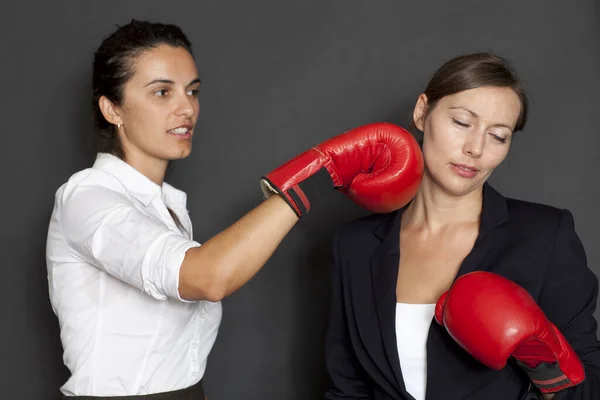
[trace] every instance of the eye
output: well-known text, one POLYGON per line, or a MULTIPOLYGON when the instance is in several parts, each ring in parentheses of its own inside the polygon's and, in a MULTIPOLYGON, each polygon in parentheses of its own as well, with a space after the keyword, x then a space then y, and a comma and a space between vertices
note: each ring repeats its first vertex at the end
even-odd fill
POLYGON ((506 143, 506 138, 504 138, 495 134, 491 133, 490 134, 493 138, 495 140, 501 143, 506 143))
POLYGON ((464 128, 469 128, 472 127, 468 124, 460 121, 454 118, 452 118, 452 121, 457 125, 464 128))
POLYGON ((168 91, 167 89, 162 89, 155 91, 154 94, 159 97, 163 97, 167 95, 168 91))
POLYGON ((195 97, 198 97, 199 93, 199 89, 192 89, 188 91, 188 95, 195 97))

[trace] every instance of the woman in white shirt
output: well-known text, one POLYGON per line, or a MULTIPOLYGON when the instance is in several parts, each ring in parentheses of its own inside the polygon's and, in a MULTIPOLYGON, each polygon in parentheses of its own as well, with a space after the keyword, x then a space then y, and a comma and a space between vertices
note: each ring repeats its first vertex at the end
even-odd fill
POLYGON ((169 161, 189 156, 199 108, 200 81, 188 39, 177 26, 133 20, 107 37, 95 53, 93 77, 93 106, 98 130, 97 157, 93 167, 75 173, 57 191, 47 239, 47 261, 50 300, 60 324, 65 363, 72 375, 61 388, 62 398, 204 399, 202 383, 207 357, 216 339, 222 311, 220 301, 250 280, 263 266, 286 234, 311 208, 322 194, 339 189, 367 209, 384 211, 398 208, 415 193, 422 169, 419 148, 406 132, 388 124, 367 126, 344 133, 304 153, 261 179, 265 201, 201 246, 192 237, 192 224, 186 208, 186 194, 163 181, 169 161), (401 158, 401 164, 380 163, 386 158, 401 158), (380 157, 382 143, 395 146, 380 157), (369 166, 369 173, 361 174, 361 165, 369 166), (359 175, 362 186, 351 183, 359 175), (386 193, 386 198, 377 197, 377 193, 386 193))

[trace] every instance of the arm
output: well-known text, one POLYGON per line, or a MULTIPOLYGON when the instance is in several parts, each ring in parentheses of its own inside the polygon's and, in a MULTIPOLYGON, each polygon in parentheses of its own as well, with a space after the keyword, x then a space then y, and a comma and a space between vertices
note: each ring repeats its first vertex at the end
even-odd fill
POLYGON ((597 322, 594 316, 598 295, 598 279, 588 267, 586 256, 583 246, 575 231, 573 218, 570 212, 563 210, 559 224, 552 257, 552 263, 545 277, 543 290, 540 299, 540 306, 544 311, 551 322, 559 329, 578 355, 584 366, 586 376, 584 381, 580 384, 557 393, 553 400, 570 399, 577 400, 600 399, 600 343, 597 336, 597 322))
POLYGON ((358 361, 351 345, 350 340, 344 302, 344 295, 342 275, 338 255, 338 238, 335 234, 333 242, 332 290, 329 323, 325 344, 326 367, 331 380, 332 385, 325 395, 325 400, 343 400, 368 399, 372 398, 371 390, 366 382, 365 373, 358 361))
POLYGON ((180 283, 179 290, 181 297, 188 300, 199 299, 207 299, 213 301, 217 301, 229 295, 237 290, 252 278, 262 267, 272 255, 282 240, 293 227, 299 219, 292 209, 286 203, 281 196, 276 195, 271 197, 245 215, 232 225, 207 241, 200 247, 191 248, 187 251, 180 270, 180 283))
POLYGON ((73 251, 85 261, 160 300, 171 297, 183 300, 195 300, 204 299, 216 301, 231 293, 251 279, 266 262, 284 237, 299 219, 280 196, 273 196, 255 208, 231 226, 202 245, 170 230, 165 226, 151 217, 137 210, 128 199, 118 192, 107 188, 80 185, 63 193, 58 200, 61 211, 59 220, 63 235, 73 251))
POLYGON ((421 179, 423 164, 419 146, 410 133, 393 124, 377 123, 356 128, 332 138, 293 158, 261 179, 261 186, 265 195, 272 196, 233 225, 205 243, 202 247, 190 249, 183 260, 180 291, 182 297, 189 299, 207 298, 217 300, 229 295, 250 280, 270 257, 283 238, 298 220, 309 211, 323 194, 332 192, 335 188, 340 189, 358 204, 372 211, 390 211, 402 207, 414 196, 421 179))
POLYGON ((401 207, 414 195, 421 178, 422 160, 418 146, 411 135, 401 128, 391 124, 371 124, 343 133, 301 154, 270 173, 261 180, 261 184, 269 199, 252 210, 235 223, 209 240, 203 245, 186 239, 135 209, 123 195, 111 190, 85 187, 68 194, 70 205, 65 207, 66 213, 61 222, 67 235, 67 241, 82 258, 124 281, 160 299, 170 296, 183 300, 205 300, 217 301, 234 292, 251 279, 271 256, 282 240, 302 216, 307 214, 319 198, 339 188, 360 205, 370 210, 389 211, 401 207))

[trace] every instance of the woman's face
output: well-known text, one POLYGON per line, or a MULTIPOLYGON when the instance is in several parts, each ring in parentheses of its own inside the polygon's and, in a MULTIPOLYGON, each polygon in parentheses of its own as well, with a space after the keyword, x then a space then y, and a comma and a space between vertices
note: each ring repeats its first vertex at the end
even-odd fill
POLYGON ((506 157, 510 147, 513 131, 519 117, 521 106, 519 98, 512 89, 503 87, 482 87, 468 90, 444 97, 426 114, 428 106, 426 95, 420 95, 413 116, 417 128, 423 131, 423 153, 426 176, 437 186, 450 195, 457 196, 465 195, 482 186, 494 170, 506 157))
POLYGON ((125 86, 122 106, 111 105, 115 124, 121 124, 118 132, 125 154, 125 159, 140 161, 165 161, 187 157, 191 152, 193 134, 199 111, 199 103, 198 94, 200 83, 195 63, 189 52, 183 48, 162 45, 147 51, 135 60, 133 67, 134 74, 125 86))

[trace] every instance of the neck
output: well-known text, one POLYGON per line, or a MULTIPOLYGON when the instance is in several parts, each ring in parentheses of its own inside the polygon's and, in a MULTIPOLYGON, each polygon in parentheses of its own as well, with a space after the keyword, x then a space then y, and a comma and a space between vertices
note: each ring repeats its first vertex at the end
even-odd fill
POLYGON ((149 157, 146 155, 132 152, 128 154, 127 153, 125 161, 153 182, 160 186, 163 184, 166 171, 168 165, 168 161, 149 157))
POLYGON ((403 226, 420 229, 433 233, 438 232, 452 225, 478 223, 482 207, 482 187, 474 190, 463 196, 458 197, 450 195, 434 184, 430 177, 425 173, 419 190, 403 215, 403 226))

